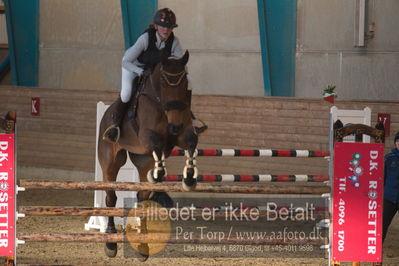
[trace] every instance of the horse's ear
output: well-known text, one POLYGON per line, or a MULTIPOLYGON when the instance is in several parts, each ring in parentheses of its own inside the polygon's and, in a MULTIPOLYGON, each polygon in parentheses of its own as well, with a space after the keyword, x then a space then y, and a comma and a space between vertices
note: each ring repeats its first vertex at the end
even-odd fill
POLYGON ((186 51, 182 58, 181 57, 181 62, 183 66, 184 64, 184 67, 187 63, 189 59, 189 53, 187 49, 186 51))

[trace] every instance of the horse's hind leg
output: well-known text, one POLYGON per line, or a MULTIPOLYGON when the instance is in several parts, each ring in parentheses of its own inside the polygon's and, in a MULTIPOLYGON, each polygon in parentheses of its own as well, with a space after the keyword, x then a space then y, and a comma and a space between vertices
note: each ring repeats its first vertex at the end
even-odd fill
MULTIPOLYGON (((129 153, 129 157, 137 169, 140 177, 140 182, 146 182, 147 180, 146 176, 148 172, 152 168, 154 164, 154 158, 150 155, 140 155, 129 153)), ((151 200, 155 201, 159 203, 164 207, 173 207, 173 201, 166 192, 140 191, 138 191, 137 196, 138 202, 145 206, 147 204, 142 201, 151 200)), ((137 246, 137 250, 140 255, 139 259, 143 261, 146 260, 151 252, 149 245, 147 243, 143 243, 137 246)), ((140 221, 140 228, 142 234, 149 233, 153 233, 148 230, 147 224, 148 226, 147 220, 143 217, 140 221)), ((148 222, 151 223, 151 221, 148 222)))
MULTIPOLYGON (((151 155, 137 155, 129 152, 129 156, 132 162, 136 167, 138 171, 140 182, 146 181, 146 175, 148 171, 153 167, 154 161, 151 155)), ((148 259, 150 252, 149 247, 147 243, 141 243, 136 247, 140 257, 138 257, 139 260, 144 261, 148 259)), ((138 203, 149 199, 151 191, 137 191, 137 199, 138 203)), ((146 219, 143 216, 140 220, 140 233, 147 233, 146 219)))
MULTIPOLYGON (((107 156, 103 153, 100 152, 101 150, 99 149, 100 161, 103 173, 103 180, 106 182, 112 182, 116 181, 118 172, 121 167, 125 164, 127 156, 125 150, 119 150, 113 159, 112 156, 107 156)), ((115 207, 117 200, 116 194, 114 190, 106 190, 106 197, 105 201, 107 207, 115 207)), ((115 257, 117 253, 117 243, 111 242, 107 242, 104 248, 105 252, 108 257, 115 257)), ((114 219, 113 215, 108 218, 108 225, 107 223, 106 233, 117 233, 115 226, 114 219)))

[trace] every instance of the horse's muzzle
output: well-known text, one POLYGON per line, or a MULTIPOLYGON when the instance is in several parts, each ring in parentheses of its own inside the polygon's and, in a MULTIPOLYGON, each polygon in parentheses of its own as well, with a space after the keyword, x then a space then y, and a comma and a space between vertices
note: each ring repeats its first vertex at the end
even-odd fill
POLYGON ((183 128, 183 124, 177 125, 172 124, 168 124, 168 132, 172 135, 176 135, 174 136, 181 134, 183 128))

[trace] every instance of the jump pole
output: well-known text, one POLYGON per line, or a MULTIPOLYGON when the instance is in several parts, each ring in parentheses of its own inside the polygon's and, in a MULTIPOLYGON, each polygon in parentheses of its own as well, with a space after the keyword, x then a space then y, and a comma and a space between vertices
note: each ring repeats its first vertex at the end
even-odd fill
MULTIPOLYGON (((276 175, 268 174, 250 175, 240 174, 242 175, 224 174, 216 174, 212 175, 208 174, 209 175, 198 175, 197 182, 245 182, 292 182, 325 182, 329 180, 329 175, 276 175)), ((184 175, 169 175, 164 177, 163 181, 170 182, 175 182, 182 181, 184 175)))
MULTIPOLYGON (((323 150, 292 150, 294 149, 287 150, 265 149, 196 149, 197 156, 206 156, 206 157, 210 156, 245 157, 327 157, 330 155, 329 151, 323 150)), ((171 152, 170 156, 184 156, 186 151, 176 149, 171 152)))
POLYGON ((98 233, 90 234, 53 234, 47 233, 25 234, 18 234, 18 239, 28 242, 116 242, 123 243, 121 242, 140 243, 157 243, 180 244, 234 244, 257 245, 297 245, 306 243, 307 244, 317 246, 325 245, 327 240, 321 239, 307 239, 303 240, 293 239, 246 239, 234 237, 223 239, 212 239, 196 237, 193 237, 189 239, 179 238, 172 238, 170 234, 160 233, 152 233, 144 234, 130 233, 102 234, 98 233))
MULTIPOLYGON (((132 217, 142 217, 160 215, 158 216, 166 215, 171 212, 176 212, 178 216, 181 213, 187 213, 187 209, 191 207, 169 208, 163 208, 159 209, 153 208, 146 209, 140 208, 117 208, 107 207, 103 208, 81 207, 69 207, 35 206, 23 206, 19 208, 18 213, 27 216, 109 216, 132 217)), ((316 208, 312 212, 314 218, 321 219, 329 218, 329 214, 327 210, 320 210, 316 208)), ((278 210, 258 210, 260 218, 267 216, 273 218, 275 217, 278 210)), ((220 209, 214 213, 215 217, 225 217, 226 213, 234 212, 234 207, 232 210, 226 209, 220 209)), ((204 208, 195 208, 193 211, 194 216, 202 216, 204 208)), ((293 214, 300 212, 310 211, 301 207, 292 209, 293 214)), ((257 207, 248 207, 252 209, 257 207)), ((210 206, 207 210, 212 209, 210 206)))
MULTIPOLYGON (((127 191, 138 191, 142 190, 164 192, 188 192, 183 189, 181 183, 159 183, 155 184, 145 183, 123 182, 101 182, 97 181, 87 182, 65 181, 49 181, 27 180, 20 180, 20 187, 27 189, 65 189, 88 190, 104 190, 127 191)), ((311 184, 305 183, 301 185, 281 184, 272 183, 267 185, 263 184, 255 186, 251 185, 218 184, 217 184, 198 183, 192 192, 232 193, 272 194, 304 194, 321 195, 330 192, 330 187, 323 184, 311 184)))

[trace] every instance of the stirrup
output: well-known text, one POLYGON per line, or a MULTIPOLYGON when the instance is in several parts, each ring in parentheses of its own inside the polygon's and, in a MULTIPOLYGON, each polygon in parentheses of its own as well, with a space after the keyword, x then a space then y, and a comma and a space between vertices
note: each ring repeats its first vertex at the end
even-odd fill
POLYGON ((103 140, 108 142, 112 144, 116 144, 119 140, 120 136, 120 129, 118 126, 110 125, 104 132, 102 138, 103 140), (116 133, 113 133, 112 130, 116 130, 116 133), (117 136, 114 136, 115 135, 117 136))
POLYGON ((193 122, 196 121, 197 121, 202 124, 198 126, 194 125, 195 133, 196 131, 197 135, 199 135, 203 134, 208 128, 208 126, 200 119, 194 117, 193 113, 192 112, 193 122))
POLYGON ((208 126, 206 125, 204 125, 200 127, 194 127, 195 131, 197 134, 198 135, 200 135, 204 133, 208 128, 208 126))

